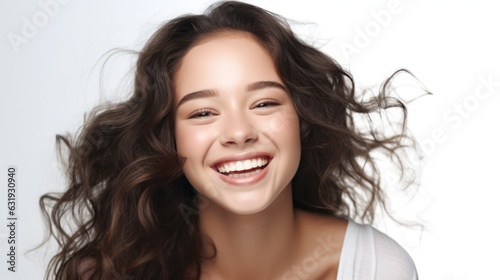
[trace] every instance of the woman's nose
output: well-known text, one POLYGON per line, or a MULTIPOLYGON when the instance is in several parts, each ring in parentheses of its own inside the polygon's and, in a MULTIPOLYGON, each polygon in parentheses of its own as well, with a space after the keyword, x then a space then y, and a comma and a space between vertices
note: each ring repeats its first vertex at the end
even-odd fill
POLYGON ((248 117, 243 113, 239 112, 234 114, 228 115, 225 116, 226 120, 223 127, 220 139, 222 145, 227 146, 242 146, 247 145, 256 141, 257 139, 257 132, 248 117))

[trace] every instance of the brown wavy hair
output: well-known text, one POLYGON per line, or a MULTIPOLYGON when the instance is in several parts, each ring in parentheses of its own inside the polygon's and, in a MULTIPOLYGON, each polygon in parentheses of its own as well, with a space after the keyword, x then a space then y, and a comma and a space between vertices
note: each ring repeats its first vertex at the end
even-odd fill
POLYGON ((202 259, 210 257, 202 254, 203 237, 197 225, 197 194, 182 173, 183 159, 177 155, 174 133, 174 91, 172 81, 180 60, 195 43, 221 32, 232 31, 251 33, 269 52, 292 100, 300 120, 302 150, 299 168, 292 182, 294 207, 328 215, 353 218, 369 222, 373 220, 376 206, 386 205, 374 153, 382 152, 398 163, 402 163, 398 150, 407 147, 406 108, 400 100, 388 95, 392 76, 381 86, 380 93, 367 100, 365 95, 356 94, 353 78, 335 60, 299 39, 292 31, 285 19, 264 9, 243 3, 230 1, 215 3, 202 15, 184 15, 169 21, 156 31, 139 53, 137 61, 133 94, 127 101, 95 108, 76 137, 56 135, 60 156, 67 158, 66 167, 69 188, 63 193, 50 193, 41 197, 40 204, 49 226, 49 234, 57 240, 60 249, 50 262, 45 278, 52 276, 56 279, 130 279, 199 279, 202 259), (358 125, 357 115, 368 116, 390 108, 400 110, 398 132, 386 136, 379 127, 358 125))

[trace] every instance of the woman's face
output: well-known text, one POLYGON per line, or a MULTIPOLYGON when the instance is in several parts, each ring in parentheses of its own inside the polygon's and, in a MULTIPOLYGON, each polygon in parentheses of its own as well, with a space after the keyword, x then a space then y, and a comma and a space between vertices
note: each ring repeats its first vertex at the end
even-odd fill
POLYGON ((299 121, 291 100, 269 54, 252 36, 245 33, 224 33, 205 40, 192 47, 182 59, 174 78, 176 111, 175 133, 178 154, 186 158, 183 171, 188 180, 201 196, 231 212, 242 214, 256 213, 266 208, 286 187, 290 188, 291 181, 297 170, 300 158, 300 144, 299 121))

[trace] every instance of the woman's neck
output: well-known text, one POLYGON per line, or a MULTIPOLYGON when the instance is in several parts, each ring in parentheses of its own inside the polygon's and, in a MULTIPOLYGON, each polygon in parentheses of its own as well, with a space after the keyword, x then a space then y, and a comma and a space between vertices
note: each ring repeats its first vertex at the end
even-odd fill
MULTIPOLYGON (((297 247, 300 239, 293 207, 291 186, 288 186, 268 207, 259 213, 244 215, 232 213, 222 208, 214 203, 210 203, 200 210, 200 229, 202 233, 208 235, 215 244, 217 253, 214 258, 202 262, 202 271, 205 277, 211 275, 206 279, 273 279, 293 261, 294 257, 292 248, 297 247)), ((208 242, 205 246, 205 250, 209 256, 212 251, 208 242)))

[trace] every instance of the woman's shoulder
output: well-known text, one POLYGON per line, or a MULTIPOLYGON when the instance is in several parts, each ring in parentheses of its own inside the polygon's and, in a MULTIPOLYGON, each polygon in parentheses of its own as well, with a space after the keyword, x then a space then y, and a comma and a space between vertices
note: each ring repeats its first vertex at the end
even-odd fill
POLYGON ((335 243, 336 250, 338 251, 339 255, 342 247, 348 226, 349 220, 342 218, 333 216, 329 216, 302 210, 296 210, 296 214, 299 221, 301 236, 306 239, 310 240, 314 244, 321 243, 320 239, 331 244, 335 243))
MULTIPOLYGON (((417 272, 413 260, 404 248, 393 239, 386 234, 367 224, 360 224, 348 219, 337 217, 327 216, 300 210, 297 214, 307 232, 304 236, 308 236, 311 241, 311 246, 315 246, 328 253, 325 264, 330 267, 329 271, 336 271, 337 273, 328 273, 328 275, 338 275, 332 279, 344 280, 379 280, 383 279, 418 280, 417 272)), ((325 279, 321 277, 317 279, 325 279)))
POLYGON ((323 215, 299 209, 295 209, 296 217, 299 225, 297 229, 298 235, 300 239, 297 244, 296 249, 299 252, 297 256, 297 261, 294 266, 295 269, 287 274, 281 279, 336 279, 341 252, 348 221, 342 218, 323 215))
POLYGON ((346 231, 339 266, 339 280, 346 279, 393 279, 414 280, 418 279, 416 269, 413 260, 405 249, 393 239, 370 225, 363 224, 359 224, 353 221, 349 221, 346 231))

